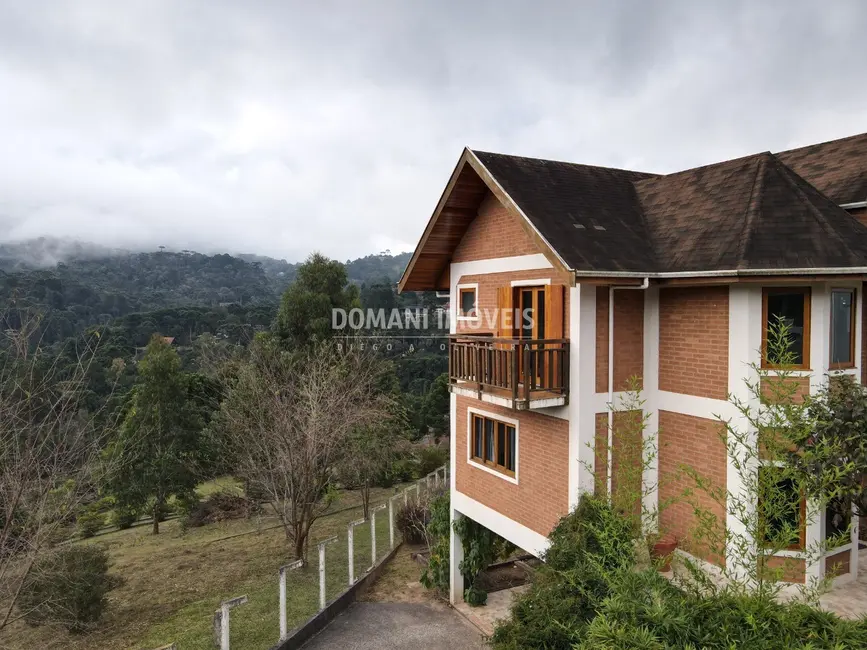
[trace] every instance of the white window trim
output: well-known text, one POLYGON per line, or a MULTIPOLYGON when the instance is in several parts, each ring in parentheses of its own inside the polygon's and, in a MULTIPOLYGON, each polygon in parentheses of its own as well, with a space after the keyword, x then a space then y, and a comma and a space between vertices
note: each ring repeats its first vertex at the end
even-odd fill
POLYGON ((518 420, 494 413, 471 407, 467 408, 467 461, 469 465, 487 472, 516 485, 519 483, 519 462, 520 444, 519 440, 520 432, 520 425, 518 420), (515 476, 511 477, 477 462, 472 459, 472 414, 480 416, 487 417, 510 425, 515 428, 515 476))
POLYGON ((551 285, 551 278, 545 278, 543 279, 515 280, 511 281, 510 286, 513 287, 536 286, 551 285))
POLYGON ((456 285, 456 320, 463 322, 478 322, 480 318, 479 308, 478 304, 479 300, 479 283, 466 283, 456 285), (476 314, 475 316, 463 316, 461 310, 461 289, 473 289, 475 298, 474 301, 474 306, 476 314))

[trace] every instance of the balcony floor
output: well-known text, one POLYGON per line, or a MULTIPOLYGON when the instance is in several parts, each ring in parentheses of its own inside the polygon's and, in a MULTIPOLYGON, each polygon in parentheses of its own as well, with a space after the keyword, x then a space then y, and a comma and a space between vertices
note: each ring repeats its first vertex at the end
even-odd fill
POLYGON ((562 406, 568 403, 568 398, 561 393, 550 391, 534 391, 530 399, 514 399, 511 390, 489 386, 485 386, 480 389, 478 385, 468 382, 462 382, 457 384, 450 384, 449 388, 452 393, 512 409, 521 410, 532 410, 562 406))

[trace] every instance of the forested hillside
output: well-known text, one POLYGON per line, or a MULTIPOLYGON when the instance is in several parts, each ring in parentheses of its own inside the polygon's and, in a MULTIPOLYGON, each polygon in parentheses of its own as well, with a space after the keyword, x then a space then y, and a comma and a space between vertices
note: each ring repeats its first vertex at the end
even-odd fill
MULTIPOLYGON (((74 335, 90 326, 111 324, 136 331, 129 339, 143 346, 153 331, 184 338, 207 332, 237 340, 248 329, 261 327, 273 319, 279 297, 296 276, 298 264, 256 255, 203 254, 192 251, 131 253, 78 242, 42 238, 32 241, 0 245, 0 304, 18 309, 35 309, 44 315, 41 331, 44 342, 53 343, 74 335), (136 314, 125 324, 115 319, 136 314)), ((391 256, 388 252, 345 262, 350 282, 367 289, 372 286, 390 294, 410 254, 391 256)), ((401 300, 412 303, 416 298, 409 295, 401 300)))

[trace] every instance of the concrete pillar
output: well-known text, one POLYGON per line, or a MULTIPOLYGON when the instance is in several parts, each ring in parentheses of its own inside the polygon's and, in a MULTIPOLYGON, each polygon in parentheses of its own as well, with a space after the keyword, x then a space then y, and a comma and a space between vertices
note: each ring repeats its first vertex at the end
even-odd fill
POLYGON ((303 560, 299 559, 279 568, 279 615, 280 637, 281 642, 288 634, 286 593, 287 581, 286 575, 288 571, 303 567, 303 560))
POLYGON ((462 514, 452 508, 450 518, 450 581, 449 600, 452 605, 462 602, 464 589, 463 577, 459 567, 464 558, 462 542, 460 538, 454 531, 454 523, 462 514))

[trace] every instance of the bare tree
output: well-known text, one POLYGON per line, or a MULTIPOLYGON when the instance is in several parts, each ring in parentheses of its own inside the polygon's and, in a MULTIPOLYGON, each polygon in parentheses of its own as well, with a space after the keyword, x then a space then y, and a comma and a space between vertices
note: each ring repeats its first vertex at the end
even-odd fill
POLYGON ((326 342, 302 351, 287 353, 261 342, 255 345, 249 362, 239 368, 237 378, 221 408, 220 419, 227 448, 238 475, 251 487, 266 495, 283 527, 297 559, 305 559, 309 531, 314 522, 329 509, 335 471, 347 452, 349 438, 357 430, 386 422, 395 410, 392 397, 376 388, 384 363, 373 354, 326 342))
POLYGON ((88 413, 81 407, 88 373, 100 337, 92 333, 73 354, 47 353, 39 344, 40 316, 15 310, 0 315, 0 473, 0 636, 8 625, 27 614, 15 608, 39 558, 53 548, 73 519, 79 506, 94 493, 94 474, 99 464, 101 450, 110 427, 98 414, 88 413))

